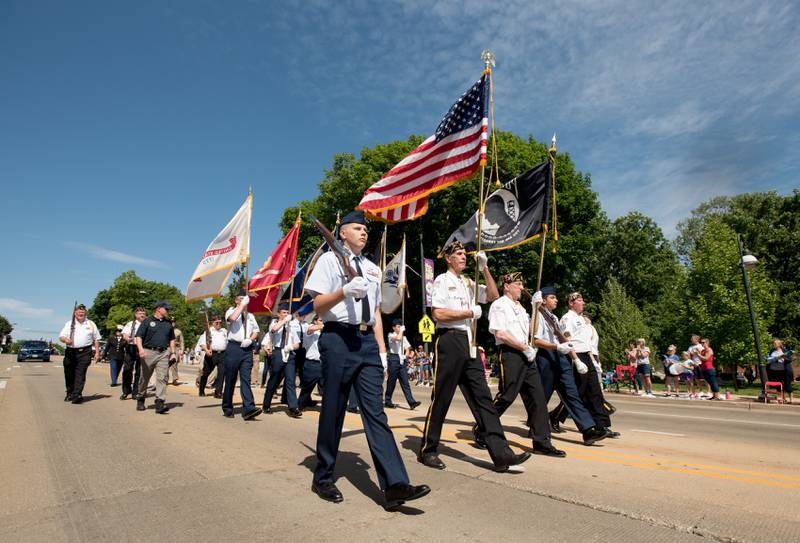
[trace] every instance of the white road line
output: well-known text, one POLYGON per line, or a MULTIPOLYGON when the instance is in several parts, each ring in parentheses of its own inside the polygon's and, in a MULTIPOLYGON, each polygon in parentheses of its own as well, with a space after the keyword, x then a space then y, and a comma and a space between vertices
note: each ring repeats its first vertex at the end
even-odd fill
POLYGON ((7 381, 5 380, 1 380, 0 383, 0 389, 5 389, 7 384, 7 381))
POLYGON ((729 419, 710 417, 693 416, 662 413, 631 411, 625 410, 620 413, 640 415, 686 419, 710 421, 717 422, 746 424, 762 426, 769 426, 795 428, 800 428, 800 424, 793 424, 769 422, 735 419, 729 419))
POLYGON ((633 429, 630 431, 635 432, 646 433, 653 434, 669 436, 680 437, 685 437, 685 434, 670 433, 666 432, 654 431, 637 429, 633 429))
POLYGON ((41 365, 36 365, 33 367, 37 368, 41 368, 43 366, 41 365))
POLYGON ((15 368, 19 368, 22 366, 18 365, 14 365, 11 367, 15 368))
POLYGON ((60 365, 55 365, 53 367, 57 368, 61 368, 64 366, 60 365))

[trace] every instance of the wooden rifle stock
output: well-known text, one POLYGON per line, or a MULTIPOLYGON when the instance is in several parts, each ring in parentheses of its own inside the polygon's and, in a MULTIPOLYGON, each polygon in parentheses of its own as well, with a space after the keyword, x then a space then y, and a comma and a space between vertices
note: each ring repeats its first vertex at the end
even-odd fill
POLYGON ((558 322, 552 314, 544 309, 543 307, 539 307, 539 311, 541 315, 545 318, 553 329, 556 336, 560 343, 568 343, 569 339, 561 332, 560 326, 558 322))
POLYGON ((70 348, 72 345, 73 340, 74 342, 74 335, 76 323, 76 320, 75 313, 77 309, 77 301, 74 302, 74 303, 71 322, 69 340, 70 338, 70 348))
POLYGON ((331 250, 335 254, 348 278, 348 280, 352 280, 359 275, 356 271, 350 264, 346 251, 341 241, 337 240, 331 232, 317 219, 311 215, 311 220, 321 234, 331 250))

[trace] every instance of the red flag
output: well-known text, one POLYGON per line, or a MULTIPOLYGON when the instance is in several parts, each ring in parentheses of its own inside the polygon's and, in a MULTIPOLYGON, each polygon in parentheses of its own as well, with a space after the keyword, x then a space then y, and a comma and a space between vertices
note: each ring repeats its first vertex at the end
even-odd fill
POLYGON ((298 251, 298 243, 300 222, 299 219, 280 242, 268 259, 249 281, 248 286, 250 301, 248 305, 248 312, 255 314, 272 313, 279 294, 283 289, 282 287, 290 282, 295 270, 298 251))

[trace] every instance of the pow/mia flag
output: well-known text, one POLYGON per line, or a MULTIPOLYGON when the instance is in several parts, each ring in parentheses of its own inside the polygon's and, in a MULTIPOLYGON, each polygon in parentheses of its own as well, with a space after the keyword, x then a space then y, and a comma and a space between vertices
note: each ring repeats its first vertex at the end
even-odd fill
MULTIPOLYGON (((513 247, 538 236, 542 231, 542 226, 546 223, 548 212, 548 195, 550 191, 551 165, 548 161, 519 175, 491 194, 486 201, 485 214, 482 225, 481 250, 490 251, 513 247)), ((460 241, 468 252, 474 252, 476 248, 478 211, 470 219, 450 236, 444 246, 453 241, 460 241)))

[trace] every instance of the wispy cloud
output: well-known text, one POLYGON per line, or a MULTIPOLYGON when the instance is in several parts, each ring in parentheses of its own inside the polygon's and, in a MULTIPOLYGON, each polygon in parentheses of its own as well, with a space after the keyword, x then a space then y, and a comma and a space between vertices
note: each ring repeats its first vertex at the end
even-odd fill
POLYGON ((66 241, 64 245, 81 251, 95 258, 117 262, 156 268, 167 269, 166 265, 159 261, 140 257, 82 242, 72 241, 66 241))
POLYGON ((43 318, 52 317, 56 314, 53 309, 36 307, 25 301, 11 298, 0 298, 0 311, 8 313, 12 318, 16 318, 17 316, 43 318))

